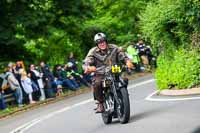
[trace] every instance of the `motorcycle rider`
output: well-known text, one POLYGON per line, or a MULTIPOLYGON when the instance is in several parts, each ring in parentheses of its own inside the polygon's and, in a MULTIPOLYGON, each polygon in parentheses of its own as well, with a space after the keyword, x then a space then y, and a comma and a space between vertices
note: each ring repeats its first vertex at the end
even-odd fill
POLYGON ((104 33, 97 33, 94 37, 94 41, 96 45, 96 46, 89 50, 89 51, 84 61, 83 68, 85 73, 87 74, 93 72, 95 73, 92 83, 92 87, 94 91, 95 100, 97 100, 98 101, 97 106, 96 113, 100 113, 104 112, 103 101, 103 92, 101 84, 102 79, 104 79, 104 73, 105 73, 102 69, 98 69, 98 68, 102 68, 112 64, 117 64, 120 62, 122 62, 127 65, 128 68, 132 68, 133 66, 133 65, 130 60, 122 50, 114 44, 108 44, 106 36, 104 33))

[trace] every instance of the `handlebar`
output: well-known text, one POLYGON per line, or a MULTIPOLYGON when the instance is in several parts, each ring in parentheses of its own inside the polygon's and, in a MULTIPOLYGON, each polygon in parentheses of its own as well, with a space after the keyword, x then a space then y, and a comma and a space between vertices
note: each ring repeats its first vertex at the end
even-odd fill
POLYGON ((115 73, 120 73, 126 70, 127 68, 127 66, 125 65, 119 66, 121 65, 109 65, 107 66, 103 66, 96 68, 96 71, 103 73, 110 73, 108 72, 115 73))

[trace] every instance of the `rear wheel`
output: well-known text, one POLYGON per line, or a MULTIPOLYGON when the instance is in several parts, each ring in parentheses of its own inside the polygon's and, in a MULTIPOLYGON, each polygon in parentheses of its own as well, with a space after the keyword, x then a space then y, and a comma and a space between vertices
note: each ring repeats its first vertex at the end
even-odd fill
POLYGON ((130 105, 128 92, 127 88, 122 88, 116 93, 118 93, 119 103, 118 105, 117 103, 117 112, 118 118, 120 122, 120 123, 124 124, 128 122, 130 118, 130 105))

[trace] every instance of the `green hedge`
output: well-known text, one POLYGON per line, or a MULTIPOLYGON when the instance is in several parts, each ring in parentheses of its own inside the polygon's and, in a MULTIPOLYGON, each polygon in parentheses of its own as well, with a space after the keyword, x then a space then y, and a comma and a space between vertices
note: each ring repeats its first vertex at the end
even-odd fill
POLYGON ((190 51, 183 49, 181 49, 176 51, 172 54, 174 55, 173 58, 169 58, 169 57, 162 54, 158 57, 158 68, 155 73, 155 75, 158 87, 160 90, 165 89, 169 89, 173 88, 178 89, 190 88, 196 85, 199 85, 200 83, 200 56, 197 51, 194 50, 190 51))

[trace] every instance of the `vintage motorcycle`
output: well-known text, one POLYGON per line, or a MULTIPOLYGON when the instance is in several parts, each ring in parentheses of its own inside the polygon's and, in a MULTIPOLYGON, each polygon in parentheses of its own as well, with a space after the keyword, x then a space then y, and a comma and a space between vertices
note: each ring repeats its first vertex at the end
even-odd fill
POLYGON ((103 106, 105 111, 102 114, 102 118, 104 123, 107 124, 111 123, 113 118, 118 118, 120 122, 121 123, 123 124, 128 122, 130 118, 130 107, 129 96, 127 88, 128 83, 128 79, 126 80, 121 77, 122 69, 119 65, 113 65, 105 68, 105 77, 102 81, 103 92, 104 100, 103 106))

